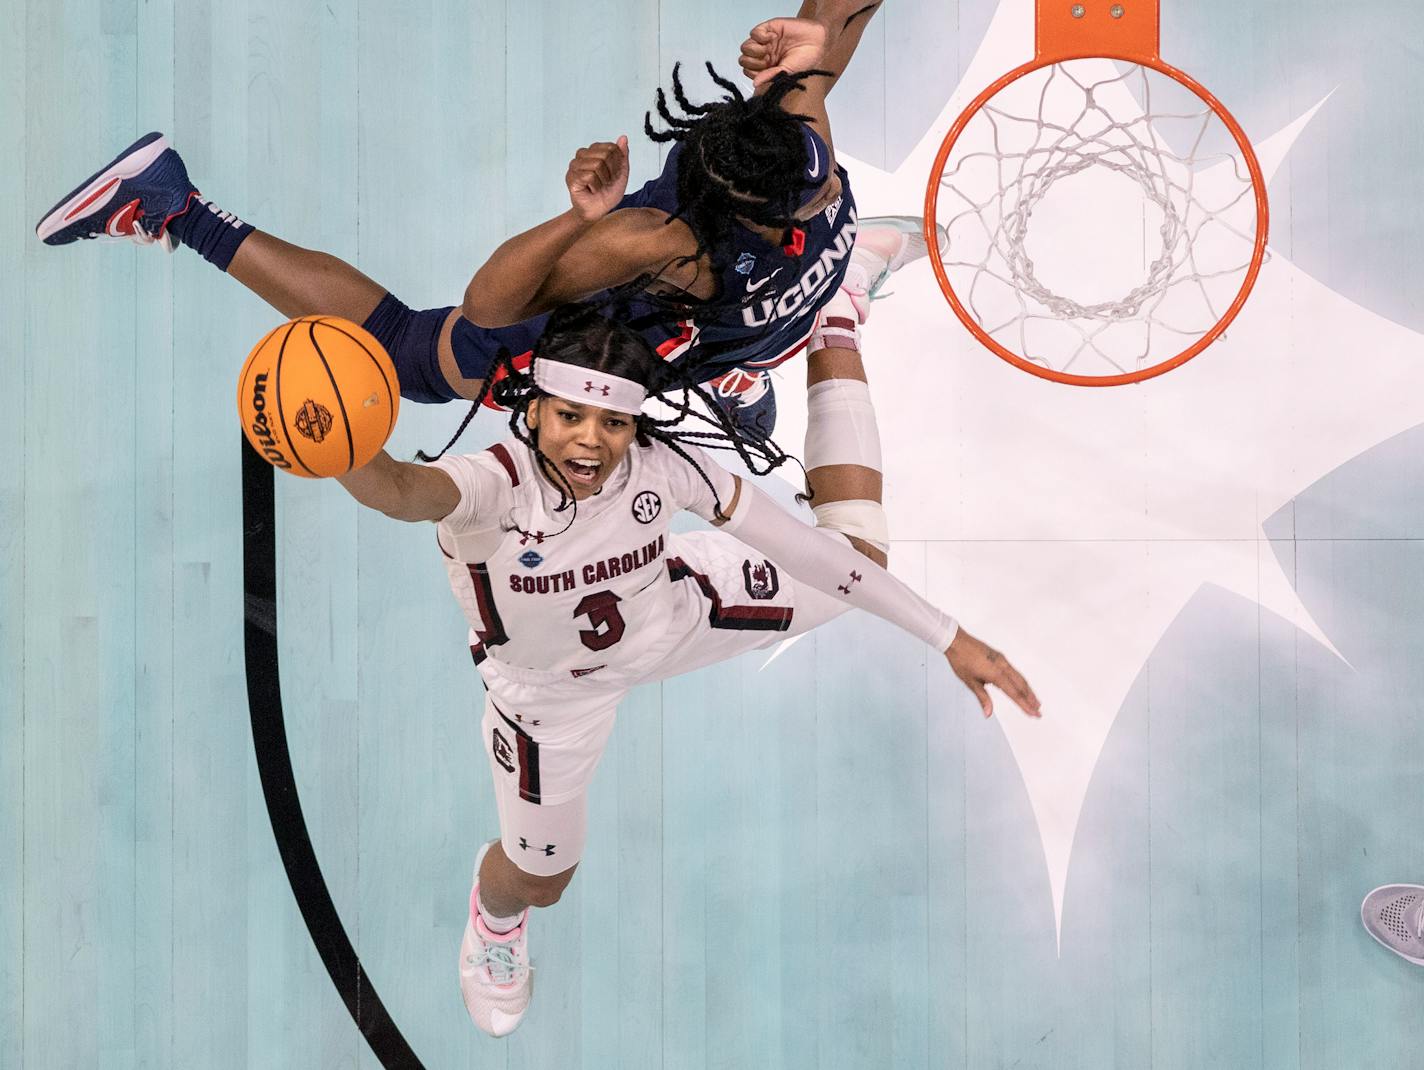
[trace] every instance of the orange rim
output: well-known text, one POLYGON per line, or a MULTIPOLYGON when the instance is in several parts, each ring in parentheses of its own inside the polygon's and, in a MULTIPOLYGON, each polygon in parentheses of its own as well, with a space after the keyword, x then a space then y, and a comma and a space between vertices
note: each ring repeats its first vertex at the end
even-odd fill
POLYGON ((1264 178, 1256 154, 1239 123, 1214 96, 1190 76, 1153 56, 1113 54, 1096 51, 1056 53, 1050 59, 1038 58, 1011 71, 992 83, 964 110, 947 133, 936 156, 927 185, 924 212, 924 232, 931 263, 940 288, 959 320, 986 348, 1010 364, 1043 379, 1075 386, 1114 386, 1146 381, 1179 367, 1212 345, 1235 319, 1251 293, 1264 261, 1269 229, 1269 210, 1264 178), (1109 376, 1089 376, 1057 371, 1031 362, 994 340, 966 309, 956 293, 939 254, 935 227, 941 178, 948 158, 964 129, 983 106, 1009 84, 1037 70, 1068 60, 1099 58, 1142 65, 1179 81, 1210 106, 1227 128, 1242 153, 1251 178, 1257 214, 1256 231, 1253 254, 1239 292, 1223 316, 1203 337, 1171 358, 1133 372, 1109 376))

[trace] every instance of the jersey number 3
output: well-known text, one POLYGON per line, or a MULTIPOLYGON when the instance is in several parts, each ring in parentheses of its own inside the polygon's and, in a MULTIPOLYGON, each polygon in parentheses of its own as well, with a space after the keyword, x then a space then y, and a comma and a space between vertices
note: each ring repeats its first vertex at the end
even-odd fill
POLYGON ((600 651, 612 646, 620 641, 627 627, 617 604, 622 600, 611 591, 602 591, 589 594, 580 601, 573 612, 576 617, 586 615, 593 627, 578 632, 582 643, 591 650, 600 651))

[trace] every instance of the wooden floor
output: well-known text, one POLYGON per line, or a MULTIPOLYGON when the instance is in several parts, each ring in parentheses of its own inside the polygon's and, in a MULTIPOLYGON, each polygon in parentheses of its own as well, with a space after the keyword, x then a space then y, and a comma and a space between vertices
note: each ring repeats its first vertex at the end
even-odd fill
MULTIPOLYGON (((361 513, 336 485, 279 479, 280 632, 288 737, 310 834, 341 919, 396 1026, 424 1066, 745 1068, 1406 1068, 1424 1063, 1424 974, 1377 948, 1359 927, 1358 901, 1376 883, 1424 880, 1424 659, 1424 430, 1410 431, 1347 463, 1266 522, 1272 549, 1347 663, 1237 594, 1202 586, 1142 667, 1115 723, 1085 799, 1058 933, 1036 821, 1006 737, 919 645, 873 619, 842 619, 766 667, 752 657, 635 693, 596 781, 588 855, 568 896, 535 920, 536 996, 525 1025, 507 1042, 477 1035, 461 1008, 455 970, 474 849, 497 828, 476 718, 482 697, 430 532, 361 513)), ((58 196, 146 129, 168 131, 206 196, 266 230, 349 259, 416 307, 451 303, 494 244, 557 209, 568 153, 590 139, 632 133, 637 177, 659 166, 638 125, 674 61, 713 58, 730 74, 743 31, 773 10, 751 0, 510 0, 0 0, 6 45, 0 71, 0 362, 0 810, 0 1068, 378 1066, 314 949, 278 856, 254 760, 244 676, 240 443, 232 408, 236 368, 276 314, 194 255, 112 245, 46 250, 31 229, 58 196)), ((896 165, 940 111, 994 14, 991 0, 893 0, 834 99, 838 148, 874 165, 896 165)), ((406 405, 393 449, 443 443, 460 412, 406 405)), ((1230 74, 1236 39, 1219 54, 1188 41, 1200 74, 1230 74)), ((895 546, 907 578, 926 574, 925 543, 895 546)), ((499 438, 499 421, 481 416, 465 443, 499 438)))

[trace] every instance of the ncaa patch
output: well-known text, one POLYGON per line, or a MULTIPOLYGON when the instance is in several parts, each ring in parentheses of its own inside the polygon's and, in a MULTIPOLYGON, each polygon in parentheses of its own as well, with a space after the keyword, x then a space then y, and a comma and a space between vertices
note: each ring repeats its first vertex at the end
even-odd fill
POLYGON ((735 265, 734 270, 738 273, 744 275, 749 275, 752 271, 756 263, 756 258, 753 254, 744 251, 740 255, 735 265))
POLYGON ((519 557, 519 562, 525 567, 531 569, 535 568, 544 562, 542 556, 533 550, 529 550, 519 557))
POLYGON ((774 598, 779 591, 779 577, 776 567, 769 561, 764 559, 757 563, 747 558, 743 564, 744 586, 749 596, 755 600, 768 600, 774 598))

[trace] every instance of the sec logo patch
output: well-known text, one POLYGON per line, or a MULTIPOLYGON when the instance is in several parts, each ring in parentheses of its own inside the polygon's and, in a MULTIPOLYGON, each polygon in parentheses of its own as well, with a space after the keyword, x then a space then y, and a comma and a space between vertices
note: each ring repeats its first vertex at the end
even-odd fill
POLYGON ((632 505, 632 514, 637 521, 642 524, 649 524, 659 516, 662 508, 661 498, 654 491, 642 491, 634 499, 632 505))

